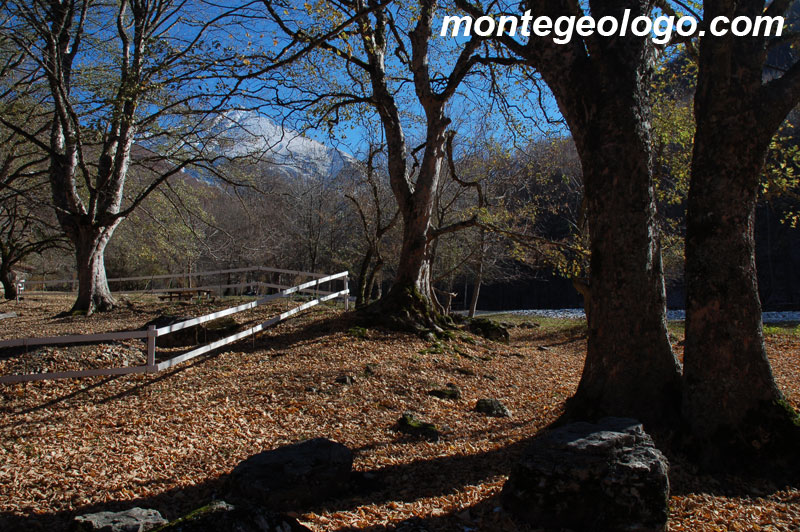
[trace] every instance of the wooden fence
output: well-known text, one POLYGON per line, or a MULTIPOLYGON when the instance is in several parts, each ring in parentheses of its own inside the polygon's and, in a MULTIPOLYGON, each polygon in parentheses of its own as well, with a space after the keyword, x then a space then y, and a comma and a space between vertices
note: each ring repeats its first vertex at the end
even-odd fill
MULTIPOLYGON (((110 285, 118 285, 124 283, 142 283, 148 288, 134 289, 113 289, 114 292, 129 293, 164 293, 175 289, 171 285, 175 282, 199 290, 216 290, 221 293, 223 289, 270 288, 279 290, 287 287, 287 284, 272 283, 255 280, 235 283, 225 282, 207 282, 208 278, 224 276, 246 276, 256 274, 273 274, 312 278, 323 278, 325 274, 306 272, 262 266, 255 266, 211 271, 207 271, 113 278, 107 280, 110 285), (159 283, 169 286, 157 287, 159 283)), ((27 293, 47 291, 48 287, 60 287, 67 286, 71 290, 76 290, 78 281, 74 279, 31 279, 26 281, 26 289, 27 293)))
POLYGON ((147 347, 146 363, 142 366, 122 367, 17 375, 0 376, 0 383, 11 383, 27 381, 63 379, 103 375, 120 375, 136 373, 154 373, 168 368, 262 331, 275 324, 323 302, 343 297, 346 310, 349 306, 348 271, 332 275, 312 274, 318 278, 287 288, 283 288, 280 292, 243 304, 181 322, 159 328, 151 326, 146 330, 127 331, 95 334, 16 339, 0 341, 0 348, 23 347, 54 344, 91 343, 127 339, 146 339, 147 347), (156 338, 190 327, 261 306, 273 300, 308 291, 316 292, 317 297, 255 326, 166 360, 156 363, 156 338), (340 279, 344 281, 344 289, 339 291, 320 290, 320 286, 340 279))

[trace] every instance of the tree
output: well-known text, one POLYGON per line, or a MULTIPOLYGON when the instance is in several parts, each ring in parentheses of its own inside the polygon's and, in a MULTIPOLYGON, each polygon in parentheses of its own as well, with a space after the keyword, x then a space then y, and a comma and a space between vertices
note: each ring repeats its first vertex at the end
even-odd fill
MULTIPOLYGON (((582 166, 591 257, 589 278, 591 294, 587 356, 578 390, 568 403, 569 414, 576 417, 596 417, 609 414, 634 416, 650 424, 667 424, 678 416, 681 396, 680 368, 669 343, 666 328, 665 297, 653 175, 650 122, 650 96, 654 47, 651 39, 628 34, 624 37, 574 36, 568 44, 556 44, 552 38, 533 37, 523 43, 507 36, 501 40, 510 50, 540 74, 552 92, 574 138, 582 166)), ((607 15, 621 21, 625 10, 630 8, 630 18, 650 14, 656 2, 631 0, 616 2, 588 1, 588 10, 596 20, 607 15)), ((585 3, 574 0, 544 1, 532 0, 526 3, 534 16, 582 15, 585 3)), ((459 4, 474 16, 483 15, 482 11, 463 0, 459 4)))
MULTIPOLYGON (((764 344, 754 256, 754 223, 757 194, 768 148, 781 123, 800 100, 800 61, 792 64, 782 73, 765 76, 770 39, 763 37, 737 37, 729 34, 723 37, 701 37, 695 110, 696 129, 688 203, 686 253, 687 307, 685 360, 686 401, 685 412, 695 440, 710 461, 726 461, 732 451, 737 458, 758 454, 788 457, 796 451, 798 439, 797 414, 788 406, 774 382, 764 344)), ((744 16, 751 20, 763 14, 771 16, 784 15, 790 4, 789 0, 761 1, 718 0, 704 3, 704 18, 744 16)))
MULTIPOLYGON (((30 256, 65 244, 51 210, 47 204, 46 156, 24 136, 0 125, 0 278, 6 299, 15 299, 17 295, 17 285, 12 268, 30 256)), ((48 128, 32 91, 8 105, 0 105, 0 113, 7 117, 13 117, 16 121, 39 125, 36 137, 40 138, 48 128)), ((9 71, 0 69, 0 79, 3 85, 3 95, 13 92, 17 81, 9 71)), ((19 66, 22 62, 18 60, 12 64, 19 66)))
POLYGON ((104 251, 118 224, 163 182, 190 165, 208 160, 206 130, 200 125, 209 122, 230 95, 213 60, 225 55, 230 63, 239 57, 228 48, 214 47, 203 39, 216 17, 204 22, 191 19, 196 12, 188 0, 123 0, 113 4, 92 0, 66 0, 59 2, 37 0, 4 2, 14 44, 34 63, 47 88, 46 102, 53 116, 49 139, 40 140, 24 125, 0 116, 0 123, 25 136, 49 156, 49 181, 58 222, 74 246, 79 285, 73 311, 85 313, 113 308, 114 302, 105 277, 104 251), (138 195, 127 200, 124 196, 126 177, 132 164, 146 167, 153 179, 138 195), (140 155, 133 156, 134 142, 142 149, 140 155))
POLYGON ((303 95, 294 99, 284 98, 281 103, 305 112, 316 105, 313 114, 316 124, 333 126, 358 107, 360 113, 370 109, 379 116, 386 146, 387 166, 391 187, 401 213, 403 238, 397 270, 392 288, 366 311, 388 325, 419 330, 447 325, 437 308, 431 280, 434 241, 438 236, 472 223, 464 220, 447 227, 436 227, 431 223, 435 194, 446 165, 450 120, 448 109, 466 78, 482 60, 480 52, 481 39, 476 37, 440 52, 432 43, 434 21, 440 6, 436 0, 419 0, 399 9, 384 2, 358 0, 352 3, 332 1, 305 4, 305 12, 288 2, 265 2, 270 14, 288 40, 300 46, 318 42, 319 53, 311 54, 303 66, 307 82, 301 83, 290 77, 282 84, 285 92, 294 91, 303 95), (351 21, 345 30, 333 35, 331 31, 307 29, 295 21, 311 16, 338 21, 351 21), (410 102, 422 109, 422 116, 409 121, 401 109, 410 102), (414 149, 409 146, 408 133, 418 127, 421 144, 414 149), (322 79, 329 80, 329 86, 319 86, 322 79), (329 36, 321 43, 319 34, 329 36))

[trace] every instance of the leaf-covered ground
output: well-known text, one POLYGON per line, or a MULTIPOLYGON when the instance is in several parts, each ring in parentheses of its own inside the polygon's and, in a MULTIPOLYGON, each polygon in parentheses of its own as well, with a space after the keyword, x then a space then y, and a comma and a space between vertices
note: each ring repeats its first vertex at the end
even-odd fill
MULTIPOLYGON (((155 508, 171 519, 215 496, 225 475, 240 461, 262 450, 321 435, 346 444, 356 452, 355 468, 372 480, 322 507, 296 509, 299 519, 314 530, 384 530, 415 516, 431 531, 527 530, 501 510, 496 496, 525 441, 557 417, 576 387, 583 364, 585 341, 580 324, 532 318, 513 330, 510 346, 462 335, 448 342, 432 343, 413 336, 356 328, 339 310, 324 306, 284 323, 262 335, 159 374, 0 385, 0 530, 63 530, 75 514, 137 506, 155 508), (394 430, 397 419, 407 410, 445 430, 438 443, 409 438, 394 430), (486 397, 498 398, 513 412, 512 418, 489 418, 472 410, 477 400, 486 397), (427 392, 451 383, 461 388, 460 400, 432 398, 427 392), (352 384, 337 383, 341 376, 352 376, 352 384)), ((670 530, 800 530, 800 491, 762 481, 698 476, 682 460, 673 461, 670 530)), ((136 329, 161 312, 193 315, 230 305, 231 301, 190 305, 136 301, 116 312, 84 318, 53 317, 69 307, 69 299, 28 297, 23 303, 0 303, 0 312, 15 311, 20 317, 0 321, 0 338, 136 329)), ((131 343, 17 350, 9 359, 0 354, 0 375, 30 368, 51 370, 141 363, 143 345, 131 343)), ((768 337, 769 352, 778 384, 795 407, 800 406, 800 337, 778 330, 768 337)), ((254 323, 296 303, 284 301, 238 318, 254 323)), ((677 350, 680 331, 674 331, 677 350)))

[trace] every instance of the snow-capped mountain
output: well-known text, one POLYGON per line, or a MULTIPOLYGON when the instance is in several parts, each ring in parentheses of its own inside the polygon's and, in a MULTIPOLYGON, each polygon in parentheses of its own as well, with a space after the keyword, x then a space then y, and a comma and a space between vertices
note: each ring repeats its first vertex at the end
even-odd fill
POLYGON ((257 155, 261 161, 278 174, 288 177, 296 177, 320 179, 330 179, 335 177, 343 170, 354 164, 355 160, 351 155, 307 137, 296 131, 283 127, 268 117, 251 113, 238 112, 226 114, 216 125, 225 129, 226 136, 233 140, 231 149, 237 155, 252 154, 257 155))

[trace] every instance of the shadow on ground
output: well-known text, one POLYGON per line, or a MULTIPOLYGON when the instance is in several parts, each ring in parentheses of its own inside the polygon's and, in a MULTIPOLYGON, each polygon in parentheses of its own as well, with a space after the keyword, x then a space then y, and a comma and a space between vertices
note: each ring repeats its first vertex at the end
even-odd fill
MULTIPOLYGON (((348 489, 342 497, 313 506, 295 508, 295 512, 349 510, 365 504, 396 502, 412 502, 421 498, 438 496, 453 492, 465 486, 472 485, 509 472, 511 465, 525 446, 525 442, 520 442, 493 451, 464 456, 440 457, 368 471, 354 473, 348 489)), ((201 484, 167 491, 153 497, 82 506, 70 512, 23 516, 0 514, 0 530, 12 532, 67 531, 74 516, 101 511, 118 511, 136 507, 157 509, 166 519, 174 519, 214 498, 224 496, 225 477, 218 477, 201 484)), ((499 504, 494 501, 485 501, 480 504, 482 511, 492 511, 499 504)), ((456 517, 444 515, 434 519, 452 519, 456 517)), ((385 530, 379 526, 367 530, 385 530)))

